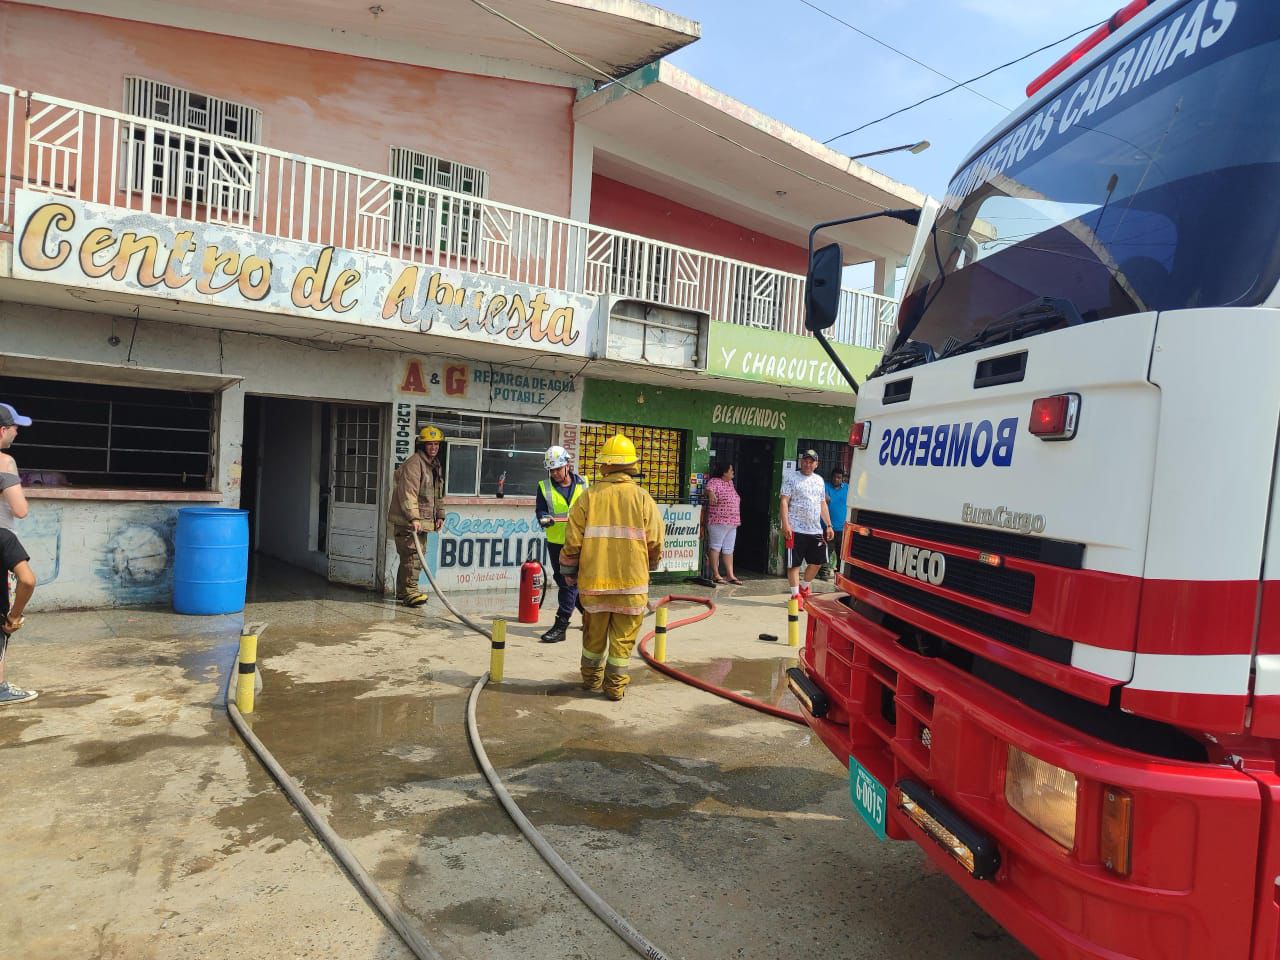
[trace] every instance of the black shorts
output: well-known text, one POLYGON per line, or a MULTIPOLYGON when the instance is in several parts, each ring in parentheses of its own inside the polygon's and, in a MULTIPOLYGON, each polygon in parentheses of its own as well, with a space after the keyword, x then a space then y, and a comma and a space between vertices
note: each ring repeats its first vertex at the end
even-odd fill
POLYGON ((787 551, 786 562, 787 569, 800 566, 805 563, 821 565, 827 561, 827 547, 825 539, 822 534, 809 534, 797 532, 793 534, 795 544, 787 551))

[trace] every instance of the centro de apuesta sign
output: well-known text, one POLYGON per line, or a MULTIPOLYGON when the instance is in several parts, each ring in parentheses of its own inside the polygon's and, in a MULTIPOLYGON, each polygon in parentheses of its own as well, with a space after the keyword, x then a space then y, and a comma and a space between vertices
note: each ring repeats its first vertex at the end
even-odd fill
POLYGON ((586 357, 589 341, 586 329, 596 305, 596 298, 436 266, 405 262, 384 255, 280 239, 229 227, 129 211, 68 198, 17 190, 13 274, 17 278, 279 314, 503 344, 586 357))

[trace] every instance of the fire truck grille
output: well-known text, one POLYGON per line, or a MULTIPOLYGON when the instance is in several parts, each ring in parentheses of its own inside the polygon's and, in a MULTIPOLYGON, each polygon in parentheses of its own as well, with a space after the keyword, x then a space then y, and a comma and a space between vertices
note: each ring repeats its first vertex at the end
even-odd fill
POLYGON ((972 608, 937 595, 923 589, 910 586, 853 565, 845 563, 845 576, 850 580, 880 594, 1004 644, 1056 663, 1070 665, 1072 645, 1070 640, 1045 633, 972 608))
MULTIPOLYGON (((946 555, 945 576, 942 586, 952 591, 968 595, 1024 613, 1029 613, 1032 609, 1035 581, 1034 576, 1028 572, 992 567, 967 558, 946 555)), ((855 558, 882 568, 889 568, 891 541, 877 537, 855 536, 850 544, 850 552, 855 558)))
POLYGON ((967 525, 955 524, 866 510, 854 510, 850 520, 851 524, 867 526, 886 533, 897 533, 921 539, 967 547, 974 549, 1072 569, 1079 569, 1083 566, 1084 544, 1026 535, 967 525))

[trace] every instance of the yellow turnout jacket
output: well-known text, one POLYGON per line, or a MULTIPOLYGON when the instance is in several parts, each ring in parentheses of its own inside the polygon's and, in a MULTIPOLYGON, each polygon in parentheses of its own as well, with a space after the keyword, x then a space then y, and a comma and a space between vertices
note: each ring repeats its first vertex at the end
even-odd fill
POLYGON ((579 594, 585 610, 643 615, 647 610, 649 573, 660 562, 663 543, 663 526, 658 508, 651 496, 626 472, 611 472, 580 494, 569 512, 565 543, 560 556, 561 575, 577 578, 579 594))

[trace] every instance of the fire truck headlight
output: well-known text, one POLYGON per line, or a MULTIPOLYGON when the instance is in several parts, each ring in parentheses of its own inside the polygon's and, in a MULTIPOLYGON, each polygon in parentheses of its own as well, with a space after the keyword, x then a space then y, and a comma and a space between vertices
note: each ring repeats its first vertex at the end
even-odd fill
POLYGON ((1077 782, 1074 774, 1045 762, 1009 745, 1005 779, 1005 798, 1009 805, 1030 823, 1068 850, 1073 848, 1075 840, 1077 801, 1077 782))

